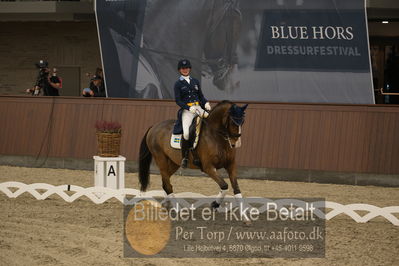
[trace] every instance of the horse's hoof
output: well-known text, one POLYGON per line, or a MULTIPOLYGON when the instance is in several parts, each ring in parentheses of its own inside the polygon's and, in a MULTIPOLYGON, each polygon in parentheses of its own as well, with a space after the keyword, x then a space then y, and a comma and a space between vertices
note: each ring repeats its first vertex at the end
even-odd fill
POLYGON ((215 209, 219 208, 220 204, 215 201, 214 200, 211 204, 211 206, 214 210, 215 209))
POLYGON ((170 202, 171 201, 165 201, 161 203, 162 207, 167 208, 165 209, 170 210, 172 206, 170 202))

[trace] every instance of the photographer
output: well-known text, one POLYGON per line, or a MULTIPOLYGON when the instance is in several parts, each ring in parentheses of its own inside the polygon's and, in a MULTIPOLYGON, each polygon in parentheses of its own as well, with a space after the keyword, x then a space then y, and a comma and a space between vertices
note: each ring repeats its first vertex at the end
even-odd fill
POLYGON ((48 62, 44 61, 45 60, 40 60, 39 63, 34 64, 36 65, 36 66, 39 70, 38 76, 37 76, 35 85, 32 89, 28 89, 27 92, 32 94, 34 96, 38 96, 42 91, 42 95, 47 96, 59 96, 59 90, 61 87, 61 81, 59 77, 57 76, 55 67, 53 70, 53 73, 50 77, 50 71, 48 67, 48 62))
POLYGON ((105 88, 101 76, 95 75, 97 76, 92 77, 91 80, 90 84, 90 88, 85 88, 82 92, 82 96, 87 97, 106 97, 105 88))

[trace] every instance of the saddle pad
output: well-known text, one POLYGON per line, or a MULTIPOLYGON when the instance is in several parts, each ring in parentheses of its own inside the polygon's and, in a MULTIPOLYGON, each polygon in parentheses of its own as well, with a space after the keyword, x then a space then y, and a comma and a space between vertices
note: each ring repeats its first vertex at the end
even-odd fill
POLYGON ((171 147, 177 149, 181 149, 181 140, 182 134, 172 134, 170 142, 171 147))
MULTIPOLYGON (((172 148, 177 149, 181 149, 181 142, 182 134, 172 134, 171 137, 170 144, 172 148)), ((197 117, 196 120, 196 133, 195 140, 193 145, 193 149, 195 149, 197 146, 199 139, 200 132, 201 128, 201 121, 200 117, 197 117)))

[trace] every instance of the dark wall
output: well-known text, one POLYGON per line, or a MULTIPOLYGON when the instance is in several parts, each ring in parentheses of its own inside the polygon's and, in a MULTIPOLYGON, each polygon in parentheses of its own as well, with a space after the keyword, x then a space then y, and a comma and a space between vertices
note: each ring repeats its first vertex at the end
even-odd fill
MULTIPOLYGON (((81 75, 81 79, 79 83, 82 88, 87 87, 89 81, 85 76, 86 72, 94 72, 97 66, 101 66, 101 60, 95 21, 89 22, 0 22, 0 95, 8 95, 23 94, 26 89, 32 87, 35 81, 38 71, 33 64, 41 59, 47 59, 51 67, 54 66, 73 66, 80 67, 81 75)), ((61 77, 63 73, 58 73, 61 77)))

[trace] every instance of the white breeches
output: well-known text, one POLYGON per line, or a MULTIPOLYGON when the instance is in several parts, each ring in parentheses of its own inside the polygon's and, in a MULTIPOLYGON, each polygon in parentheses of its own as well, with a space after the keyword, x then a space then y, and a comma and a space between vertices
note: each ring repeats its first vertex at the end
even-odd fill
MULTIPOLYGON (((187 110, 183 110, 182 117, 183 136, 185 140, 188 140, 189 138, 189 128, 193 120, 196 115, 187 110)), ((200 107, 202 106, 192 106, 196 108, 196 112, 201 116, 205 114, 204 113, 205 111, 200 107)))

